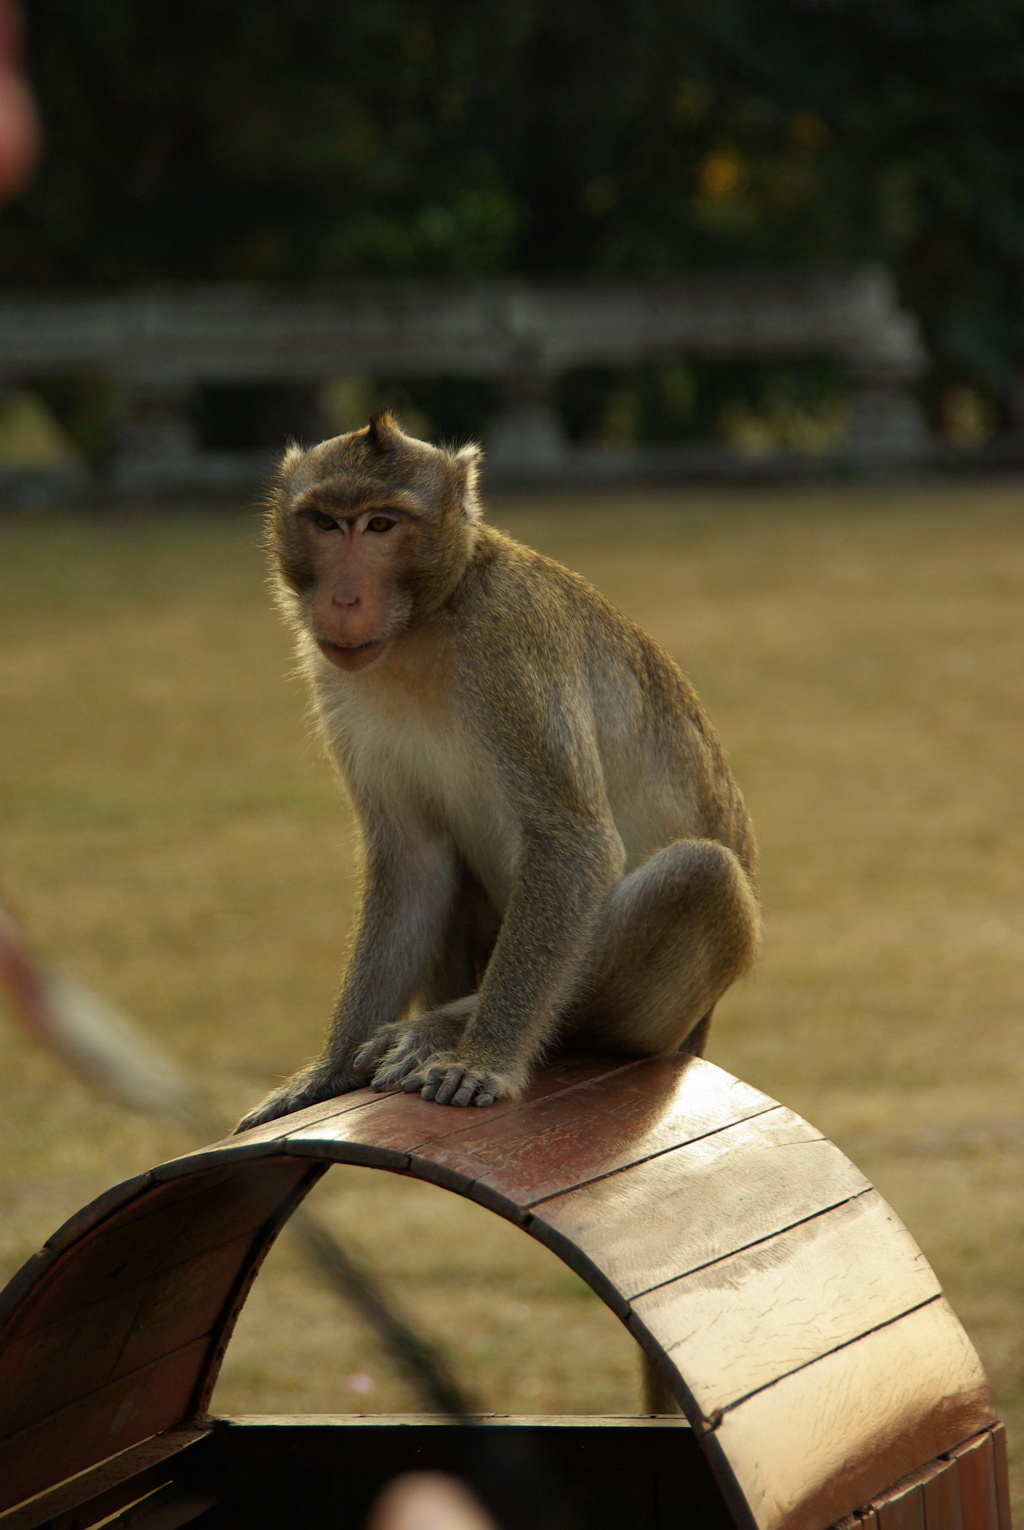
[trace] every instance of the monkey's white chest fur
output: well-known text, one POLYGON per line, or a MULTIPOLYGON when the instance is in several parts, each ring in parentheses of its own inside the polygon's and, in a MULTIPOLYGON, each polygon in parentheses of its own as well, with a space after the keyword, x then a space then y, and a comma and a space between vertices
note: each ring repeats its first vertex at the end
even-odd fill
POLYGON ((380 808, 410 832, 446 833, 464 862, 474 871, 499 913, 506 907, 519 851, 520 831, 512 812, 505 807, 503 786, 479 748, 474 747, 454 709, 438 707, 436 695, 421 706, 407 691, 399 697, 388 687, 373 688, 335 683, 318 686, 321 715, 330 747, 357 797, 380 808))

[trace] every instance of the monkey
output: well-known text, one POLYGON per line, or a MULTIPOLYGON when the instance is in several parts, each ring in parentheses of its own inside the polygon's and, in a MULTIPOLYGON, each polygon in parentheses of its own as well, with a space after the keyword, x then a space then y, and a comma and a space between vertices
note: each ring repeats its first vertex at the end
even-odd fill
POLYGON ((448 449, 411 438, 388 411, 364 427, 306 449, 288 448, 269 495, 265 536, 277 604, 293 631, 320 728, 362 826, 364 856, 362 912, 324 1051, 243 1117, 240 1131, 361 1087, 405 1091, 450 1107, 485 1106, 521 1095, 537 1063, 556 1049, 642 1056, 703 1052, 713 1007, 755 959, 760 933, 755 840, 748 814, 716 735, 689 681, 662 648, 579 575, 508 537, 484 520, 478 486, 482 455, 477 445, 448 449))

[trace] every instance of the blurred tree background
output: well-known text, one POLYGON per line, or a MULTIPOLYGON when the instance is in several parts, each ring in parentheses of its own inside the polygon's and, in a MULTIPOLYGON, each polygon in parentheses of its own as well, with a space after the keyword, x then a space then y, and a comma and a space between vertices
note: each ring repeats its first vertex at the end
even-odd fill
MULTIPOLYGON (((182 0, 34 0, 28 43, 47 136, 47 156, 34 186, 0 221, 0 271, 7 288, 118 286, 164 280, 322 281, 399 275, 648 277, 705 267, 885 260, 921 321, 935 363, 925 385, 931 416, 951 434, 1013 421, 1020 410, 1024 325, 1024 5, 1019 0, 615 0, 182 0)), ((583 378, 564 403, 570 428, 579 436, 601 412, 607 437, 636 435, 635 416, 654 437, 704 430, 723 402, 766 388, 827 393, 830 379, 807 367, 695 377, 693 369, 664 367, 633 378, 583 378)), ((446 427, 475 429, 488 401, 481 390, 450 385, 427 401, 446 427)))

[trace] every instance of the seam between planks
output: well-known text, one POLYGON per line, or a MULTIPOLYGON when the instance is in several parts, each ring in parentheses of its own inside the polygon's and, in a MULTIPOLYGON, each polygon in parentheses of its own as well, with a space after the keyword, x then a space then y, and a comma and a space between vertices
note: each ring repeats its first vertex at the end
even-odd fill
POLYGON ((942 1300, 944 1295, 941 1291, 924 1301, 915 1304, 892 1317, 872 1326, 850 1339, 844 1340, 830 1349, 808 1361, 803 1362, 770 1382, 755 1388, 713 1412, 708 1420, 708 1430, 716 1431, 726 1415, 753 1397, 765 1392, 796 1374, 811 1367, 874 1334, 891 1326, 908 1316, 942 1300))
MULTIPOLYGON (((782 1111, 789 1108, 773 1101, 763 1109, 737 1120, 733 1120, 655 1151, 644 1156, 535 1199, 523 1203, 525 1207, 532 1209, 591 1185, 599 1183, 670 1153, 678 1151, 699 1142, 746 1124, 776 1110, 782 1111)), ((822 1133, 808 1141, 827 1141, 822 1133)))
POLYGON ((761 1245, 768 1243, 795 1228, 830 1214, 836 1210, 862 1197, 876 1192, 874 1186, 868 1185, 863 1189, 841 1199, 726 1253, 704 1262, 636 1292, 629 1298, 631 1302, 722 1263, 761 1245))

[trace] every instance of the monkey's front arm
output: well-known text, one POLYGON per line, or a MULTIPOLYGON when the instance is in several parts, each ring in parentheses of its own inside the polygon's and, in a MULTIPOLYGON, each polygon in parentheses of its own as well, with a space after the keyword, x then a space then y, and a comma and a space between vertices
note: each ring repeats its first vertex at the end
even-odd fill
POLYGON ((402 1077, 401 1088, 442 1104, 483 1106, 522 1093, 534 1065, 573 995, 588 956, 594 928, 604 900, 621 871, 621 843, 604 822, 569 818, 535 827, 526 834, 511 898, 473 1010, 455 1045, 440 1049, 402 1077))
POLYGON ((472 1009, 453 1024, 443 1011, 410 1023, 411 1069, 393 1054, 375 1076, 375 1084, 415 1091, 444 1105, 487 1105, 499 1098, 517 1096, 576 993, 591 952, 595 931, 606 898, 623 873, 624 851, 610 812, 595 734, 570 666, 565 685, 557 665, 553 671, 528 644, 521 648, 516 631, 504 629, 491 637, 507 651, 501 686, 474 693, 471 703, 489 773, 501 783, 506 810, 519 824, 517 864, 498 936, 472 1009))
POLYGON ((401 824, 378 812, 366 812, 363 822, 367 853, 364 894, 358 933, 323 1054, 272 1092, 240 1121, 237 1130, 244 1130, 366 1085, 367 1076, 353 1067, 356 1053, 379 1029, 397 1020, 405 1012, 435 953, 454 894, 455 862, 449 842, 415 824, 401 824))

